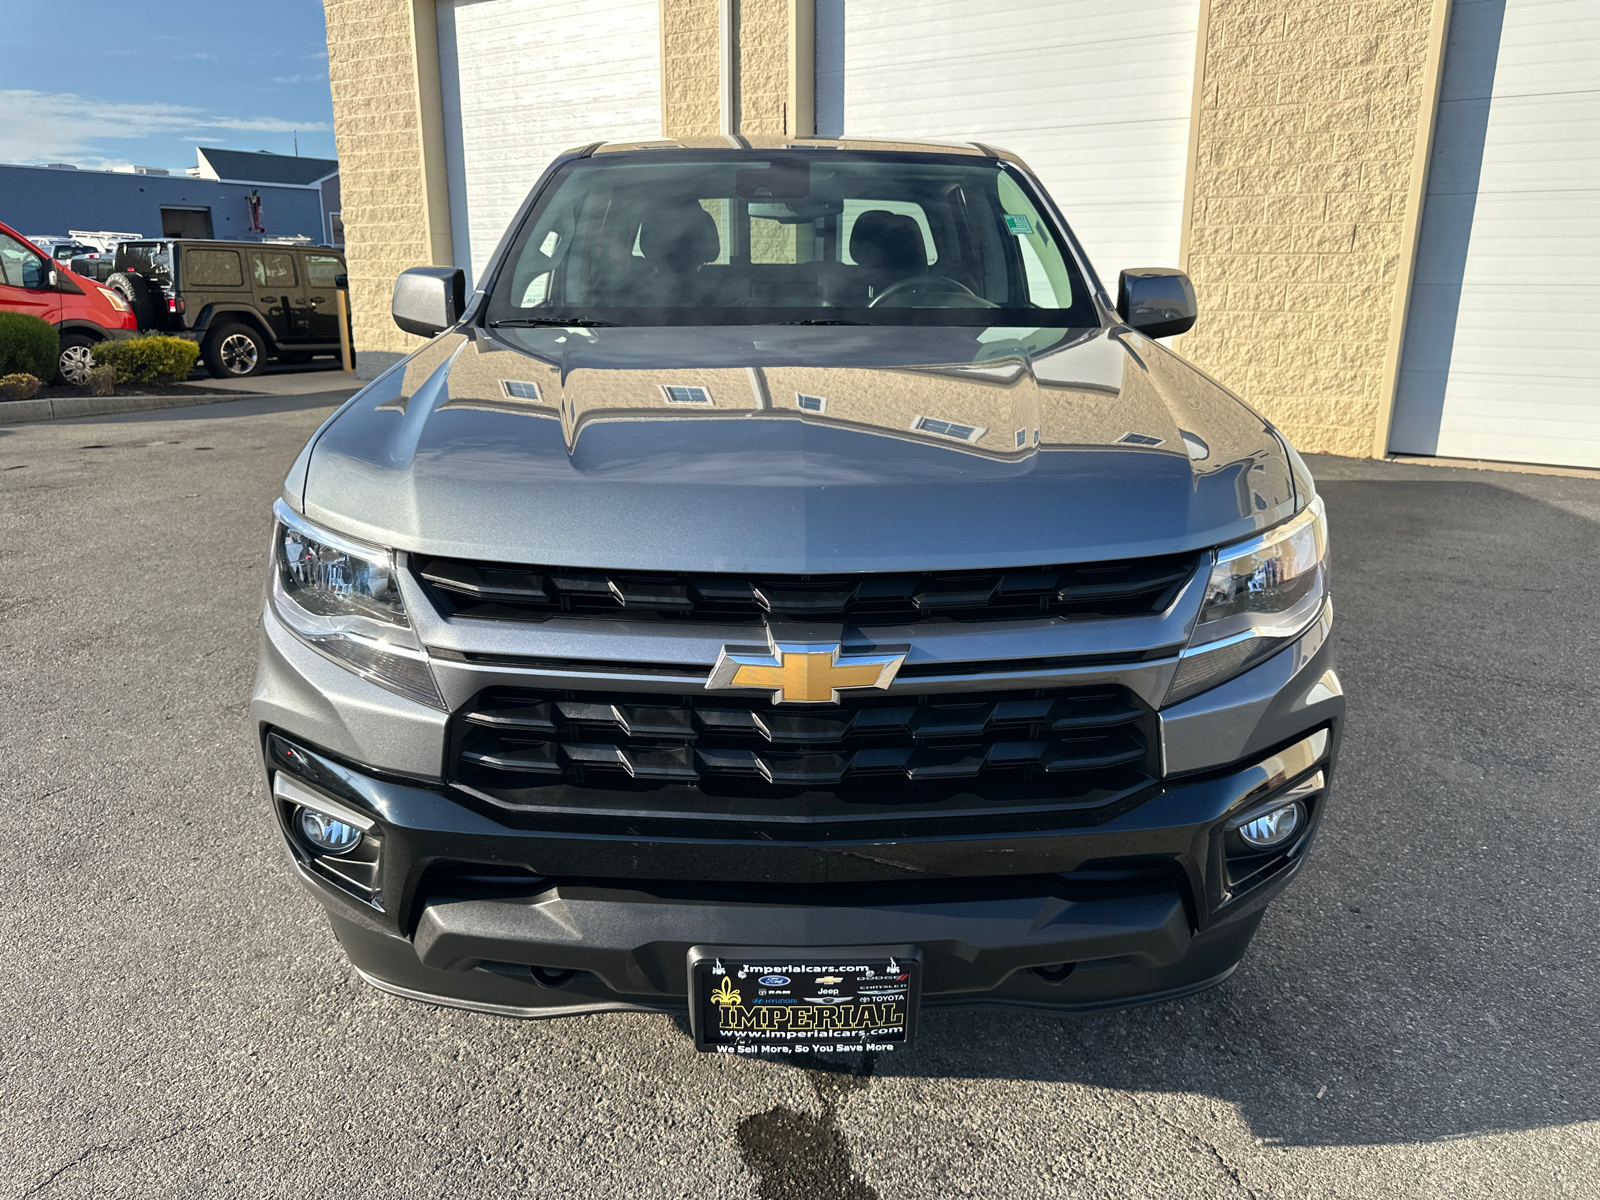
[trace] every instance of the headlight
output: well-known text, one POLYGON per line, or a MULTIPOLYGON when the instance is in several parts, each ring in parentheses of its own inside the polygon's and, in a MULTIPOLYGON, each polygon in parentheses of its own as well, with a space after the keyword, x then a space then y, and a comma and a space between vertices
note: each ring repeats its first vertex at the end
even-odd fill
POLYGON ((360 676, 408 698, 441 710, 446 708, 431 672, 426 654, 408 620, 397 583, 393 553, 319 528, 301 518, 279 499, 274 506, 271 597, 274 609, 287 627, 307 645, 360 676))
POLYGON ((1260 662, 1302 635, 1321 614, 1328 592, 1327 536, 1323 502, 1318 496, 1296 517, 1259 537, 1220 549, 1212 566, 1200 614, 1166 697, 1167 705, 1192 696, 1260 662))
POLYGON ((103 287, 98 287, 98 291, 107 299, 118 312, 127 313, 132 311, 131 307, 122 295, 114 290, 103 287))

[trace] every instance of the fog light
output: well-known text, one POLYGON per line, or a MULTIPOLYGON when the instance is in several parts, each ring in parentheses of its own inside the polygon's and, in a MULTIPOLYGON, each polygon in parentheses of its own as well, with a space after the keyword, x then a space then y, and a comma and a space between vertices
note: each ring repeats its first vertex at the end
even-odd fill
POLYGON ((355 849, 361 841, 363 835, 360 829, 343 820, 309 808, 301 807, 298 811, 296 819, 301 834, 315 847, 327 853, 337 855, 345 854, 355 849))
POLYGON ((1252 849, 1265 850, 1281 845, 1290 839, 1300 828, 1303 822, 1303 809, 1297 801, 1273 809, 1249 821, 1238 828, 1238 833, 1243 842, 1252 849))

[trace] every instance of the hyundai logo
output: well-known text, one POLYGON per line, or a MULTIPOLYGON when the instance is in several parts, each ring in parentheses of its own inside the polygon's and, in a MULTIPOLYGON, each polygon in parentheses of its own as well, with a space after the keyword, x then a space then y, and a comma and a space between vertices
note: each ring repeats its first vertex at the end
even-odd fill
POLYGON ((760 984, 766 986, 781 987, 789 984, 791 979, 787 976, 781 975, 765 975, 758 980, 760 984))

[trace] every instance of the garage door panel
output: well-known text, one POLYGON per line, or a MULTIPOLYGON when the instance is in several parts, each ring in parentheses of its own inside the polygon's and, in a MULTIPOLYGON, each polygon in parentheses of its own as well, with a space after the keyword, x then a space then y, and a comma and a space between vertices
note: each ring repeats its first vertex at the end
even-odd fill
POLYGON ((1150 80, 1107 104, 1107 74, 1119 66, 1103 57, 1084 55, 1076 62, 1040 55, 1040 62, 1018 62, 1014 49, 1009 53, 964 53, 958 61, 887 59, 878 62, 850 60, 848 136, 907 135, 897 125, 925 113, 969 128, 981 122, 991 129, 1048 130, 1158 120, 1183 124, 1186 141, 1191 79, 1150 80), (908 95, 908 79, 926 73, 930 91, 908 95), (1183 110, 1183 116, 1174 118, 1175 106, 1183 110))
MULTIPOLYGON (((1416 370, 1448 370, 1454 378, 1496 378, 1505 381, 1512 392, 1524 388, 1541 393, 1549 389, 1577 385, 1600 370, 1600 355, 1583 337, 1563 336, 1561 329, 1552 337, 1552 327, 1566 324, 1559 317, 1547 311, 1507 307, 1499 318, 1483 316, 1477 310, 1467 313, 1467 320, 1457 320, 1448 332, 1451 346, 1448 359, 1416 357, 1416 370)), ((1576 302, 1580 308, 1600 298, 1593 295, 1576 302)))
POLYGON ((1013 150, 1029 163, 1061 206, 1097 267, 1108 275, 1127 265, 1177 265, 1199 0, 1161 0, 1132 8, 1078 0, 994 0, 980 9, 951 0, 907 4, 886 0, 820 0, 818 7, 818 132, 856 137, 967 139, 1013 150))
MULTIPOLYGON (((1519 191, 1600 187, 1600 143, 1596 143, 1596 131, 1600 129, 1600 92, 1553 96, 1495 98, 1486 135, 1481 191, 1519 191), (1530 172, 1530 168, 1543 168, 1548 174, 1530 172)), ((1595 67, 1600 75, 1600 58, 1595 67)))
POLYGON ((1581 466, 1600 466, 1600 436, 1590 420, 1594 403, 1592 387, 1581 380, 1555 386, 1542 385, 1537 395, 1526 395, 1532 411, 1520 413, 1516 407, 1506 405, 1508 388, 1518 381, 1505 376, 1458 373, 1449 378, 1451 418, 1442 421, 1446 380, 1436 376, 1406 378, 1413 397, 1428 400, 1434 420, 1418 422, 1416 428, 1403 430, 1403 422, 1396 422, 1397 435, 1403 431, 1413 446, 1407 453, 1581 466), (1565 449, 1559 460, 1548 457, 1550 445, 1559 444, 1565 449))
POLYGON ((1482 288, 1465 295, 1458 306, 1459 290, 1446 285, 1415 288, 1405 356, 1404 371, 1462 370, 1497 374, 1509 379, 1529 379, 1540 385, 1545 380, 1600 378, 1600 344, 1589 340, 1589 315, 1600 303, 1600 288, 1575 286, 1541 296, 1538 303, 1530 303, 1529 293, 1524 289, 1482 288))
POLYGON ((1493 95, 1500 96, 1548 94, 1559 91, 1579 91, 1594 87, 1596 63, 1600 61, 1600 16, 1591 0, 1565 0, 1561 3, 1531 4, 1512 1, 1506 5, 1507 17, 1500 42, 1493 95))
POLYGON ((850 13, 851 28, 878 39, 860 50, 864 55, 876 48, 878 57, 888 61, 902 56, 935 60, 948 44, 994 45, 1027 46, 1030 50, 1083 51, 1086 44, 1105 45, 1145 42, 1174 33, 1194 35, 1198 11, 1187 5, 1156 0, 1141 5, 1135 20, 1111 6, 1079 0, 993 0, 979 12, 972 5, 939 0, 911 3, 872 4, 851 0, 843 6, 836 0, 818 0, 818 14, 825 19, 825 11, 845 7, 862 11, 850 13))
POLYGON ((474 281, 533 184, 555 156, 571 146, 604 139, 629 140, 660 136, 659 0, 442 0, 437 5, 447 164, 454 257, 474 281))
POLYGON ((1435 196, 1456 193, 1475 194, 1482 165, 1481 149, 1491 103, 1489 97, 1441 102, 1437 115, 1433 154, 1428 182, 1429 207, 1425 212, 1425 221, 1430 214, 1435 196))
POLYGON ((1592 2, 1513 0, 1500 4, 1458 2, 1452 20, 1438 120, 1397 394, 1391 445, 1394 451, 1600 467, 1600 70, 1600 16, 1592 2))

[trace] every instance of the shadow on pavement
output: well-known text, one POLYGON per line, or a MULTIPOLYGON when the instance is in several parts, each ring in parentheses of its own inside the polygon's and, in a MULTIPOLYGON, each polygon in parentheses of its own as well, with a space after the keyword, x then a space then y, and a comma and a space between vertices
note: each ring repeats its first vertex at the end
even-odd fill
POLYGON ((346 387, 339 390, 286 396, 253 396, 204 404, 110 415, 60 419, 52 424, 121 424, 184 420, 209 420, 299 411, 339 406, 353 394, 354 388, 346 387))
MULTIPOLYGON (((305 363, 288 363, 270 360, 263 365, 259 374, 251 379, 271 376, 325 373, 337 376, 341 371, 341 365, 336 358, 319 358, 305 363)), ((200 360, 185 381, 200 384, 212 384, 216 380, 200 360)))
POLYGON ((1237 975, 1213 992, 1145 1009, 1066 1019, 1001 1010, 927 1011, 913 1053, 876 1056, 875 1075, 1078 1082, 1134 1092, 1192 1092, 1229 1102, 1269 1144, 1328 1145, 1423 1142, 1600 1120, 1600 950, 1590 932, 1600 923, 1600 877, 1592 850, 1600 838, 1600 807, 1595 804, 1600 698, 1600 525, 1492 482, 1455 480, 1327 481, 1340 671, 1351 703, 1332 807, 1306 871, 1273 907, 1237 975))

